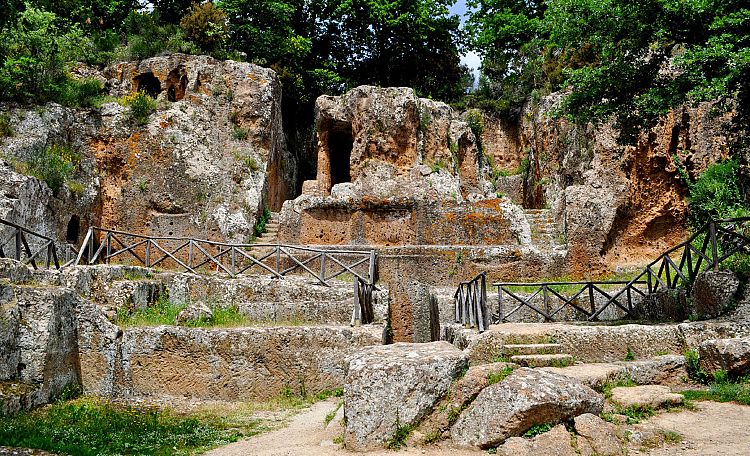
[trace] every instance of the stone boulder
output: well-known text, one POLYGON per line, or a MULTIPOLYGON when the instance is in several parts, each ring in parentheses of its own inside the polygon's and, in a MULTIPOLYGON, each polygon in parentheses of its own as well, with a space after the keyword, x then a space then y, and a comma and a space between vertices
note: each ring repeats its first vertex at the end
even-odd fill
POLYGON ((557 425, 547 432, 541 434, 530 439, 519 437, 512 437, 499 447, 496 454, 506 456, 531 456, 544 455, 567 456, 574 456, 577 454, 571 443, 571 436, 564 425, 557 425))
POLYGON ((648 295, 637 303, 634 307, 633 312, 637 318, 652 321, 683 321, 687 319, 691 313, 691 309, 687 299, 687 293, 683 290, 660 290, 648 295))
POLYGON ((427 415, 436 403, 449 389, 453 381, 461 375, 467 367, 468 361, 465 354, 447 342, 435 342, 423 344, 400 343, 368 348, 351 357, 346 375, 344 392, 344 412, 346 417, 345 446, 352 450, 365 450, 382 447, 395 434, 399 427, 414 425, 427 415))
POLYGON ((665 406, 682 404, 684 397, 680 394, 672 393, 669 387, 660 385, 644 385, 632 387, 616 387, 612 389, 611 401, 627 408, 632 407, 641 408, 648 407, 656 409, 665 406))
POLYGON ((463 446, 477 446, 485 449, 499 445, 509 438, 521 435, 534 425, 545 423, 559 423, 584 413, 600 414, 604 401, 602 396, 576 379, 536 369, 520 368, 501 382, 485 388, 452 427, 451 432, 454 443, 463 446))
POLYGON ((737 275, 731 271, 705 271, 697 276, 691 290, 691 294, 694 302, 695 312, 699 319, 708 319, 715 318, 726 312, 733 299, 737 296, 740 284, 737 275))
POLYGON ((209 322, 213 320, 213 312, 206 304, 201 301, 198 301, 190 304, 181 311, 178 314, 175 319, 175 323, 179 325, 186 325, 194 322, 207 321, 209 322))
POLYGON ((750 372, 750 338, 734 338, 732 339, 714 339, 703 342, 699 347, 700 364, 702 368, 711 374, 721 370, 725 371, 731 376, 741 376, 750 372))
POLYGON ((618 456, 623 454, 622 443, 617 436, 616 427, 612 424, 606 422, 599 417, 595 415, 587 413, 579 416, 574 419, 575 430, 578 436, 577 443, 581 455, 618 456))

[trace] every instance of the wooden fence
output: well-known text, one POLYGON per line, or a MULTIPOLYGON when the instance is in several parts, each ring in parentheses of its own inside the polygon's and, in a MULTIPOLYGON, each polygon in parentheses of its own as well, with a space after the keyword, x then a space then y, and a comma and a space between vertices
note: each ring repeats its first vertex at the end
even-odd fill
POLYGON ((332 279, 343 275, 352 277, 355 290, 355 306, 351 323, 369 323, 373 320, 372 298, 375 287, 377 256, 375 250, 358 251, 354 250, 318 249, 310 247, 278 244, 236 244, 180 237, 154 237, 96 227, 92 227, 88 231, 75 261, 75 265, 90 265, 99 263, 124 262, 147 267, 158 267, 193 273, 219 272, 235 277, 253 272, 257 272, 281 279, 290 274, 303 274, 313 278, 322 285, 329 286, 332 279))
POLYGON ((686 241, 664 252, 630 281, 607 281, 523 283, 492 283, 498 290, 498 311, 493 316, 493 322, 503 322, 524 307, 543 317, 547 321, 555 321, 558 314, 568 309, 590 321, 596 320, 604 311, 613 306, 621 310, 625 316, 634 317, 633 309, 635 296, 642 298, 661 289, 689 288, 699 273, 706 270, 717 269, 722 262, 739 253, 750 254, 750 217, 710 221, 698 230, 686 241), (542 308, 534 303, 540 295, 543 302, 542 308), (520 296, 519 287, 527 290, 526 296, 520 296), (512 308, 509 312, 506 301, 510 302, 512 308), (585 308, 580 301, 588 301, 585 308), (560 289, 566 289, 565 295, 560 289))
POLYGON ((490 323, 490 317, 487 307, 486 273, 482 272, 470 281, 460 283, 458 289, 454 295, 455 313, 455 321, 469 327, 476 327, 481 332, 488 330, 490 323))
POLYGON ((6 220, 0 218, 0 258, 10 258, 30 265, 35 269, 41 267, 58 269, 73 263, 78 253, 74 247, 68 244, 58 243, 53 239, 6 220))

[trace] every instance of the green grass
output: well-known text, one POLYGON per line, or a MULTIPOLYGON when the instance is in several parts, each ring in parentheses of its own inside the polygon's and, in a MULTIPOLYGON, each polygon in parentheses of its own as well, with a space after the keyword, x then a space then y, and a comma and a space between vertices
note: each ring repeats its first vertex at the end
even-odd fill
POLYGON ((487 377, 488 385, 492 385, 500 382, 503 380, 513 372, 513 367, 507 366, 501 370, 497 372, 488 373, 487 377))
POLYGON ((696 401, 702 401, 707 400, 719 402, 733 402, 744 405, 750 405, 750 384, 745 378, 738 382, 731 382, 727 380, 716 381, 709 386, 708 390, 690 390, 682 392, 687 400, 696 401))
POLYGON ((0 446, 35 448, 73 456, 104 455, 150 455, 193 454, 201 450, 230 443, 244 437, 252 436, 266 430, 259 419, 238 419, 239 415, 231 416, 220 416, 208 411, 197 415, 181 415, 171 411, 155 408, 118 405, 97 398, 81 398, 70 401, 57 403, 46 408, 4 419, 3 424, 0 428, 0 446))
POLYGON ((632 387, 637 385, 632 379, 628 377, 629 378, 620 378, 609 381, 603 384, 599 390, 606 398, 610 398, 612 395, 612 390, 617 387, 632 387))
MULTIPOLYGON (((167 297, 163 296, 152 306, 132 311, 125 308, 118 309, 117 322, 119 326, 130 327, 174 325, 176 316, 188 305, 184 303, 177 303, 170 301, 167 297)), ((213 320, 200 320, 183 323, 184 326, 195 327, 233 327, 249 325, 253 323, 234 306, 222 307, 209 305, 213 313, 213 320)))
POLYGON ((543 423, 541 424, 537 424, 533 426, 524 433, 522 437, 528 438, 532 438, 539 435, 549 431, 553 427, 553 423, 543 423))
POLYGON ((335 409, 327 414, 324 420, 324 424, 327 426, 335 417, 338 411, 343 405, 343 401, 339 401, 335 409))
POLYGON ((613 412, 611 413, 602 413, 602 418, 606 421, 613 422, 613 415, 617 414, 627 416, 627 424, 638 424, 641 420, 649 418, 655 415, 656 412, 654 408, 649 406, 637 406, 623 407, 614 403, 613 412))

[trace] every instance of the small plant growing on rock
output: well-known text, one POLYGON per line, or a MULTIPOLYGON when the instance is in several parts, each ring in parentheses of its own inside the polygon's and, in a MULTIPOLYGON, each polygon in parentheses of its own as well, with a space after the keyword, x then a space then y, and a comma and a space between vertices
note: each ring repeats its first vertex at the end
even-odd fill
POLYGON ((248 135, 248 131, 246 129, 236 126, 235 126, 232 131, 232 137, 236 140, 243 140, 247 139, 248 135))
POLYGON ((393 450, 398 450, 405 446, 408 439, 412 431, 412 427, 408 425, 401 425, 397 418, 396 425, 396 430, 393 435, 386 443, 386 448, 393 450))
POLYGON ((700 365, 699 353, 695 350, 690 350, 684 353, 687 373, 690 379, 700 383, 707 384, 709 380, 709 375, 700 365))
POLYGON ((553 427, 553 423, 543 423, 541 424, 537 424, 533 426, 524 433, 523 437, 527 438, 531 438, 549 431, 553 427))
POLYGON ((156 101, 144 91, 139 91, 127 96, 122 101, 123 105, 129 108, 128 113, 130 117, 136 124, 141 126, 147 124, 151 113, 155 111, 157 107, 156 101))
POLYGON ((14 132, 11 126, 11 121, 8 115, 0 115, 0 137, 10 137, 14 136, 14 132))
POLYGON ((497 372, 493 372, 487 375, 488 385, 492 385, 500 382, 513 373, 513 368, 509 366, 505 366, 502 370, 497 372))
POLYGON ((17 164, 18 170, 33 176, 45 182, 53 192, 54 194, 58 194, 63 185, 70 179, 75 172, 81 159, 80 155, 71 149, 65 146, 53 145, 38 153, 30 162, 17 164))
POLYGON ((630 346, 627 347, 627 352, 624 359, 626 361, 633 361, 636 359, 635 355, 630 346))

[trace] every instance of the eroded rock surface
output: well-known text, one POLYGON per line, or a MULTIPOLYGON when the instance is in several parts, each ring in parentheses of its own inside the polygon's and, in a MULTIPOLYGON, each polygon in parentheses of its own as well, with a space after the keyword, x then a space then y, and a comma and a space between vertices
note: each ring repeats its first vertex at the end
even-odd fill
POLYGON ((682 404, 684 397, 680 394, 672 393, 669 387, 660 385, 641 385, 643 386, 625 387, 616 387, 612 389, 612 393, 611 400, 625 408, 633 407, 642 408, 648 407, 656 409, 665 406, 682 404))
POLYGON ((750 338, 735 338, 731 339, 714 339, 703 342, 699 347, 700 365, 704 369, 709 373, 713 373, 722 370, 733 376, 740 376, 744 375, 750 371, 750 338))
POLYGON ((459 445, 487 448, 499 445, 508 438, 521 435, 535 424, 550 423, 558 423, 584 413, 600 413, 603 406, 603 397, 577 380, 537 369, 520 368, 501 382, 485 388, 451 428, 451 435, 454 442, 459 445))
POLYGON ((731 271, 705 271, 697 276, 693 284, 691 292, 694 304, 695 311, 699 319, 709 319, 718 317, 727 310, 728 306, 737 296, 739 289, 740 282, 736 274, 731 271))
POLYGON ((452 382, 467 368, 467 358, 462 352, 446 342, 411 344, 402 343, 365 349, 351 357, 346 375, 344 401, 346 424, 344 441, 347 449, 364 450, 382 447, 395 433, 399 427, 415 425, 430 412, 435 404, 449 389, 452 382))

